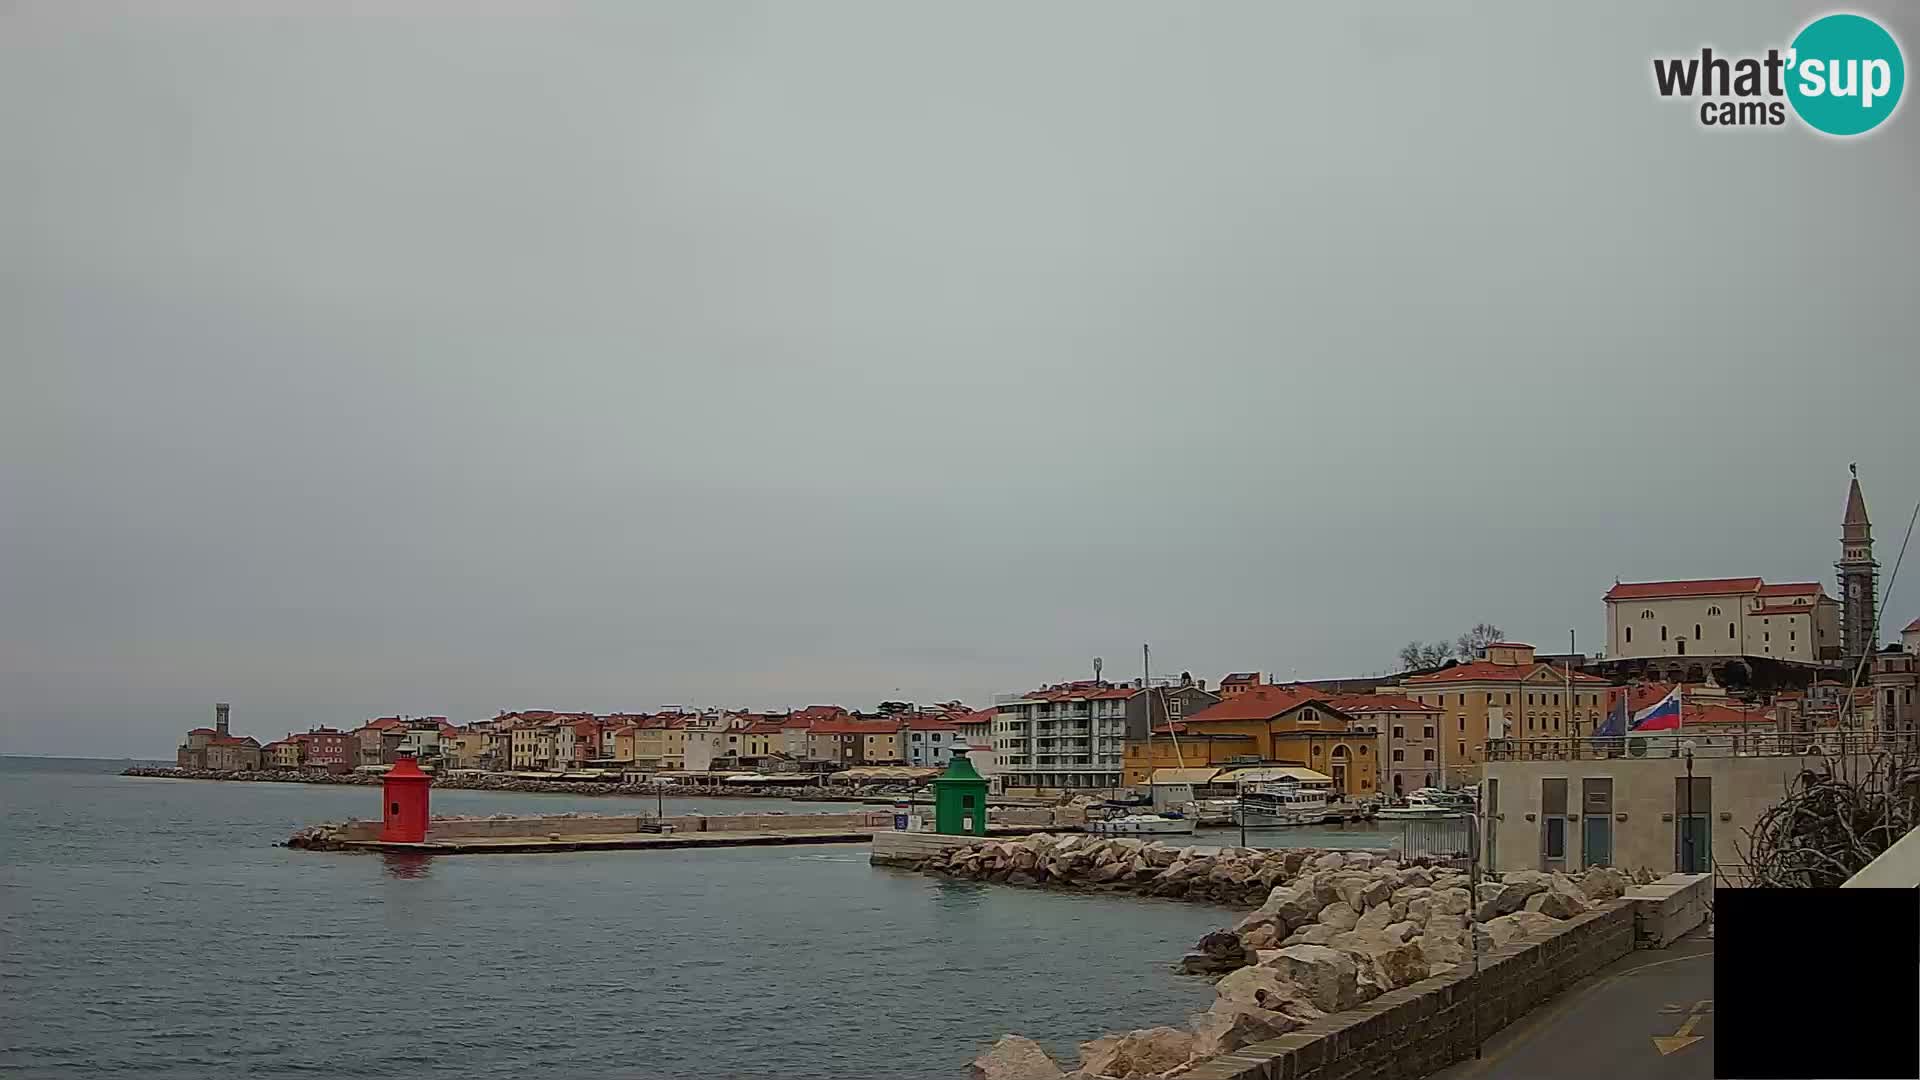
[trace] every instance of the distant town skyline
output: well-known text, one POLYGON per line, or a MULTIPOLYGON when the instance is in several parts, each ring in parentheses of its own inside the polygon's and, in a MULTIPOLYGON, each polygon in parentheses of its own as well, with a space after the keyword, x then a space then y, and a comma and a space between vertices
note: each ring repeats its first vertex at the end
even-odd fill
MULTIPOLYGON (((1910 109, 1859 141, 1705 129, 1655 96, 1647 61, 1698 45, 1762 50, 1822 7, 1808 3, 1651 6, 1643 16, 1515 6, 1493 22, 1411 6, 1390 17, 1330 8, 1165 9, 1120 3, 1022 10, 1016 35, 1000 10, 851 5, 613 9, 592 20, 405 15, 416 23, 334 17, 92 20, 55 4, 0 15, 0 127, 16 163, 0 175, 0 319, 9 328, 0 427, 0 753, 167 755, 215 701, 232 701, 234 730, 265 736, 399 712, 471 719, 497 711, 969 701, 1092 672, 1130 679, 1150 641, 1157 672, 1321 677, 1385 671, 1401 646, 1490 622, 1547 653, 1602 646, 1607 588, 1621 580, 1738 576, 1833 584, 1849 462, 1858 462, 1885 582, 1920 487, 1920 307, 1911 302, 1920 124, 1910 109), (1318 42, 1275 63, 1275 41, 1318 42)), ((1883 641, 1920 613, 1918 551, 1883 605, 1883 641)), ((1920 41, 1920 13, 1900 7, 1883 19, 1905 42, 1920 41)))

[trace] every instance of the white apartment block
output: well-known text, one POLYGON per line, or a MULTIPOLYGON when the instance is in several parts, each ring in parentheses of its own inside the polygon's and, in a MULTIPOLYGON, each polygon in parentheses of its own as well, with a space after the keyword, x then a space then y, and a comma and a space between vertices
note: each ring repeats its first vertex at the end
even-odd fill
POLYGON ((1116 789, 1121 785, 1127 702, 1139 690, 1092 682, 1075 682, 1048 687, 1030 694, 997 695, 990 733, 996 764, 1005 791, 1013 793, 1116 789))

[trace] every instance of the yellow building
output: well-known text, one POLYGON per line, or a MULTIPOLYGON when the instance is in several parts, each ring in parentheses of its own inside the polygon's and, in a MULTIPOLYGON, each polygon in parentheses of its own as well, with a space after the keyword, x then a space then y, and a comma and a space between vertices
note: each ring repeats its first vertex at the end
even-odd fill
POLYGON ((1474 781, 1485 758, 1486 740, 1490 737, 1527 739, 1576 738, 1590 734, 1604 721, 1609 683, 1604 679, 1535 660, 1532 645, 1497 642, 1487 648, 1487 658, 1403 680, 1399 691, 1418 702, 1440 709, 1438 747, 1441 769, 1450 787, 1474 781))
POLYGON ((301 744, 290 737, 267 744, 262 751, 263 760, 271 755, 269 763, 273 768, 296 769, 301 766, 301 744))
POLYGON ((679 771, 685 768, 687 736, 685 717, 654 716, 645 718, 638 727, 634 736, 633 762, 638 766, 664 771, 679 771))
POLYGON ((610 729, 603 738, 603 755, 618 763, 627 764, 634 760, 635 746, 635 739, 638 729, 635 725, 627 725, 610 729))
POLYGON ((1331 776, 1336 796, 1365 797, 1378 792, 1378 765, 1373 734, 1353 729, 1354 717, 1330 705, 1329 696, 1311 687, 1262 685, 1250 687, 1173 724, 1154 729, 1151 739, 1128 740, 1123 755, 1123 779, 1128 785, 1144 789, 1156 768, 1223 766, 1230 764, 1272 763, 1302 766, 1331 776))
POLYGON ((887 730, 866 732, 861 735, 862 742, 861 761, 868 764, 902 763, 905 759, 900 746, 899 732, 897 728, 887 730))

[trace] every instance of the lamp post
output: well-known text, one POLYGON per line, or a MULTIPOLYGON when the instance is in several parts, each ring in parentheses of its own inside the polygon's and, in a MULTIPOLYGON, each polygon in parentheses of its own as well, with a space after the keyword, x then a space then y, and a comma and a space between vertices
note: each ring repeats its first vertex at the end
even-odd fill
POLYGON ((1681 843, 1682 865, 1680 869, 1684 873, 1694 873, 1693 841, 1691 825, 1691 802, 1694 752, 1690 742, 1683 746, 1686 774, 1682 804, 1681 843))

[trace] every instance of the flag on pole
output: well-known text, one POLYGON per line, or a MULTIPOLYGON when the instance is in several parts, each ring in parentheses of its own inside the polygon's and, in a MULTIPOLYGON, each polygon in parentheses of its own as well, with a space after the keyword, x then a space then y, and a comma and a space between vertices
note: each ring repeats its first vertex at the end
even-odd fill
POLYGON ((1677 730, 1681 725, 1681 689, 1677 684, 1671 691, 1656 703, 1633 713, 1627 729, 1634 733, 1677 730))
POLYGON ((1596 737, 1605 737, 1616 738, 1626 736, 1628 725, 1628 688, 1622 687, 1616 695, 1600 728, 1594 733, 1596 737))

